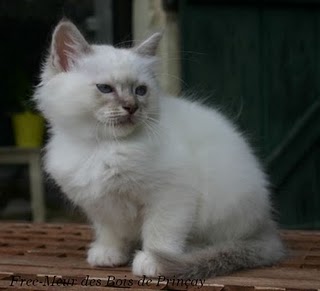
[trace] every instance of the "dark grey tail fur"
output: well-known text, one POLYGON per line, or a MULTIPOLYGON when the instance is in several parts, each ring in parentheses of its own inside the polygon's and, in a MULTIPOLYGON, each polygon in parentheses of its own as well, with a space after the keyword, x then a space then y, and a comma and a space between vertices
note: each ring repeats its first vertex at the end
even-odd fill
POLYGON ((222 275, 226 275, 237 270, 271 265, 279 261, 285 254, 284 248, 280 240, 276 235, 259 239, 251 240, 244 240, 236 242, 231 242, 217 246, 210 246, 207 248, 178 256, 169 256, 159 253, 154 254, 155 258, 159 264, 162 275, 169 277, 173 277, 187 279, 203 279, 222 275))

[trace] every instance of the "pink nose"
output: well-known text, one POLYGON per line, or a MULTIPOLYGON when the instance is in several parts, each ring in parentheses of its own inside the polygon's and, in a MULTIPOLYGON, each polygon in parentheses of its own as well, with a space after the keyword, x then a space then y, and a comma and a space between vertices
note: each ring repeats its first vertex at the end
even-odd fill
POLYGON ((133 114, 138 110, 138 105, 136 104, 126 104, 128 105, 123 105, 122 108, 126 110, 128 113, 132 115, 133 114))

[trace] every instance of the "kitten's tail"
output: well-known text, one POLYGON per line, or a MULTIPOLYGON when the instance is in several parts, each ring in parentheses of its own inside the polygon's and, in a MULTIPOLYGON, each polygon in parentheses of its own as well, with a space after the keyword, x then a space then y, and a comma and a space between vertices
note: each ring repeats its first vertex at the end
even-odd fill
POLYGON ((179 256, 169 256, 162 253, 155 253, 154 257, 158 263, 162 275, 169 277, 173 277, 186 279, 207 278, 222 275, 226 275, 234 271, 246 268, 251 268, 271 265, 277 262, 284 257, 285 251, 281 241, 276 235, 265 239, 253 240, 244 240, 236 242, 231 242, 220 246, 210 247, 179 256))

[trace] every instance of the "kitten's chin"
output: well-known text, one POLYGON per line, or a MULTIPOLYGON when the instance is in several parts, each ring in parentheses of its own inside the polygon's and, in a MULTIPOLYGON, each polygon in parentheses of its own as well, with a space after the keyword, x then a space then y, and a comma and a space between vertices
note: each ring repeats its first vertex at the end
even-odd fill
POLYGON ((111 122, 101 122, 100 130, 100 136, 104 136, 106 138, 123 138, 133 134, 136 131, 140 124, 138 120, 133 120, 130 119, 126 120, 115 120, 111 122))
POLYGON ((134 134, 138 127, 136 123, 132 123, 132 124, 120 124, 109 129, 109 133, 110 133, 112 137, 121 138, 123 138, 134 134))
POLYGON ((132 133, 135 129, 137 127, 137 123, 138 122, 129 120, 127 121, 122 121, 115 123, 114 124, 110 126, 110 130, 114 132, 119 136, 125 136, 132 133))

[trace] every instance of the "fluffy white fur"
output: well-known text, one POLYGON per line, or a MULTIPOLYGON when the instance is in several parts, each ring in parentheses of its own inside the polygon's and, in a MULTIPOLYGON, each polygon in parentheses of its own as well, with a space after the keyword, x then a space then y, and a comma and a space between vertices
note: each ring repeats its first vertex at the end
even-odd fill
POLYGON ((46 148, 45 167, 71 201, 84 210, 94 226, 96 237, 88 253, 88 262, 93 265, 112 266, 127 264, 136 250, 132 264, 134 273, 138 275, 156 276, 160 274, 188 276, 211 276, 228 273, 237 269, 272 264, 282 257, 283 249, 271 217, 267 179, 247 143, 233 125, 218 112, 193 102, 163 94, 156 80, 156 60, 154 56, 161 35, 156 34, 134 49, 119 49, 108 46, 88 45, 72 22, 62 21, 55 29, 49 55, 43 69, 41 85, 36 90, 35 101, 50 123, 51 138, 46 148), (139 105, 139 109, 129 118, 121 103, 124 99, 139 105), (110 84, 114 89, 114 93, 104 94, 97 89, 96 84, 110 84), (142 84, 148 88, 144 96, 136 96, 133 89, 142 84))

